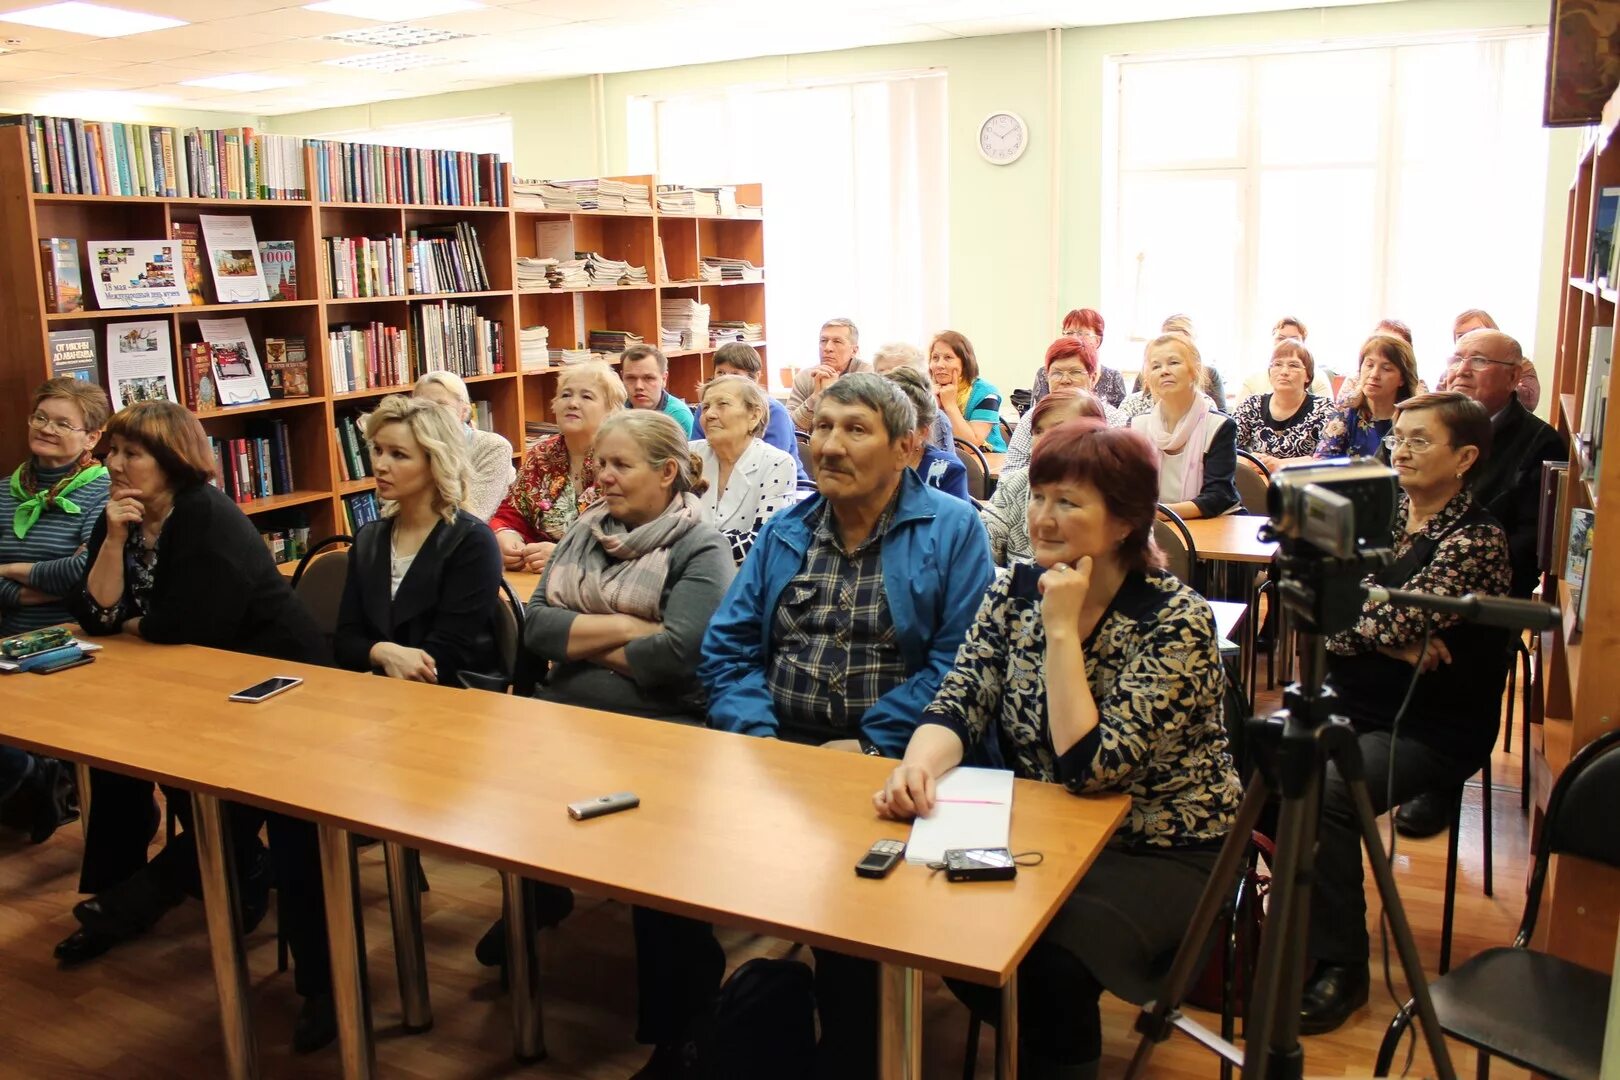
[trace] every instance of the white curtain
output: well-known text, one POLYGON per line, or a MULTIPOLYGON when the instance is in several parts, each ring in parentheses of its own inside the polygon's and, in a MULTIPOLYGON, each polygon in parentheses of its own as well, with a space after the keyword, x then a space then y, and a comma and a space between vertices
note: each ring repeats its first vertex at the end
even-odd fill
POLYGON ((948 269, 945 75, 927 75, 806 87, 757 89, 632 101, 629 127, 631 171, 652 170, 661 182, 700 185, 759 182, 764 189, 767 360, 772 369, 815 365, 818 329, 828 317, 849 317, 859 326, 861 355, 869 356, 885 341, 921 343, 947 324, 948 269))

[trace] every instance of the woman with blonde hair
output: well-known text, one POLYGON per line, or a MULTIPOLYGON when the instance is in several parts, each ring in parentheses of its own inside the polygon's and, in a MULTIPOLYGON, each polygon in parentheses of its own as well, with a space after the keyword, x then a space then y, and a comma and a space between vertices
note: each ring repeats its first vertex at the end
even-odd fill
POLYGON ((1421 391, 1412 346, 1395 334, 1375 333, 1364 342, 1360 350, 1356 387, 1346 407, 1325 422, 1314 456, 1319 459, 1350 456, 1388 458, 1382 440, 1391 431, 1396 405, 1421 391))
MULTIPOLYGON (((1148 411, 1152 404, 1152 392, 1147 385, 1145 368, 1138 376, 1133 387, 1133 393, 1120 405, 1119 412, 1124 418, 1123 422, 1128 423, 1130 418, 1148 411), (1145 399, 1137 395, 1147 394, 1145 399)), ((1199 388, 1210 398, 1219 412, 1226 412, 1226 399, 1223 380, 1218 370, 1212 364, 1204 363, 1201 367, 1199 388)), ((1195 328, 1191 317, 1183 313, 1175 313, 1166 317, 1161 324, 1161 334, 1177 334, 1196 344, 1195 328)))
POLYGON ((435 402, 449 409, 464 428, 469 476, 464 507, 480 520, 487 521, 497 510, 516 476, 512 461, 512 445, 496 432, 482 430, 473 425, 471 400, 464 381, 452 371, 428 371, 418 379, 413 390, 413 396, 435 402))
POLYGON ((455 685, 460 671, 487 672, 497 667, 492 621, 501 578, 500 553, 490 528, 462 506, 467 485, 466 439, 451 412, 426 398, 390 395, 363 422, 384 516, 360 529, 348 554, 349 564, 333 645, 338 666, 414 681, 455 685))
POLYGON ((1211 517, 1228 513, 1240 504, 1235 484, 1236 454, 1236 423, 1219 411, 1201 387, 1204 383, 1201 356, 1190 336, 1170 331, 1149 342, 1144 357, 1144 381, 1153 388, 1154 404, 1149 411, 1130 420, 1130 427, 1145 434, 1160 452, 1159 501, 1184 519, 1211 517))
POLYGON ((736 375, 719 375, 704 386, 701 396, 706 438, 690 442, 690 453, 699 460, 701 474, 715 477, 700 497, 706 519, 720 530, 730 544, 734 560, 739 565, 748 554, 760 529, 778 511, 796 503, 797 465, 791 456, 762 439, 770 415, 768 398, 755 380, 736 375))

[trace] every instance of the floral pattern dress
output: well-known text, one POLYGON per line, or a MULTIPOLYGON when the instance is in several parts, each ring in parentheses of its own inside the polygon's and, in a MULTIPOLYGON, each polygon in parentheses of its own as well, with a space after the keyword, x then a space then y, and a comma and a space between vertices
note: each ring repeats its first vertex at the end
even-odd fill
POLYGON ((597 501, 599 496, 595 484, 597 466, 594 457, 587 456, 582 471, 584 489, 576 491, 570 473, 567 447, 560 433, 542 438, 526 453, 517 477, 489 523, 492 530, 512 530, 522 536, 525 543, 558 542, 582 511, 597 501))
POLYGON ((1272 393, 1253 395, 1245 399, 1232 414, 1238 425, 1237 441, 1239 448, 1254 454, 1284 459, 1313 457, 1324 428, 1334 415, 1332 403, 1319 395, 1307 394, 1301 406, 1287 419, 1278 420, 1273 417, 1269 408, 1272 393))
POLYGON ((1380 440, 1392 429, 1393 420, 1376 420, 1358 406, 1335 411, 1323 424, 1321 437, 1314 451, 1315 458, 1331 458, 1355 456, 1389 460, 1380 440))

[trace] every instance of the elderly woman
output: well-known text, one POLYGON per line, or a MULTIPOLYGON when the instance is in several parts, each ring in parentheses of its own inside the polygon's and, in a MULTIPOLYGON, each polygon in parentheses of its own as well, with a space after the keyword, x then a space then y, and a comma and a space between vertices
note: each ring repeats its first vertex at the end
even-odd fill
POLYGON ((480 521, 487 521, 500 506, 516 475, 512 462, 512 445, 496 432, 481 430, 472 424, 472 406, 465 383, 457 374, 440 370, 426 373, 419 378, 413 390, 414 396, 432 401, 448 408, 465 428, 465 457, 469 473, 463 507, 480 521))
POLYGON ((491 671, 498 666, 490 620, 501 582, 501 555, 489 527, 463 507, 467 481, 466 443, 452 414, 428 401, 395 395, 384 398, 364 422, 384 517, 361 528, 348 554, 349 564, 333 645, 338 666, 415 681, 456 685, 459 671, 491 671))
MULTIPOLYGON (((1100 313, 1092 308, 1070 310, 1063 320, 1061 333, 1087 343, 1099 354, 1103 342, 1104 320, 1100 313)), ((1123 378, 1117 370, 1099 365, 1096 371, 1094 384, 1091 388, 1100 401, 1111 409, 1119 406, 1127 395, 1123 378)), ((1036 374, 1032 390, 1032 400, 1037 403, 1052 390, 1047 369, 1044 365, 1036 374)))
POLYGON ((931 419, 924 428, 927 443, 935 448, 954 453, 954 437, 951 422, 944 412, 939 408, 937 396, 933 395, 932 382, 929 378, 927 361, 920 349, 908 343, 888 343, 879 348, 873 358, 873 372, 884 375, 903 367, 909 367, 928 379, 931 394, 934 398, 934 403, 929 413, 931 419))
MULTIPOLYGON (((1131 417, 1149 411, 1152 400, 1152 391, 1146 381, 1147 371, 1138 372, 1133 388, 1133 393, 1127 397, 1120 407, 1128 422, 1131 417), (1145 392, 1149 395, 1145 402, 1137 396, 1145 392)), ((1204 363, 1201 369, 1199 389, 1208 395, 1218 411, 1226 412, 1226 401, 1224 385, 1219 371, 1211 364, 1204 363)), ((1161 324, 1161 334, 1180 334, 1196 344, 1195 327, 1189 315, 1177 313, 1166 317, 1161 324)))
POLYGON ((1391 429, 1396 405, 1419 392, 1415 358, 1411 345, 1398 336, 1376 332, 1364 342, 1359 353, 1357 384, 1346 407, 1330 417, 1324 425, 1314 456, 1320 458, 1351 456, 1388 458, 1382 442, 1391 429))
MULTIPOLYGON (((1032 560, 1033 554, 1027 520, 1030 490, 1028 469, 1020 469, 1009 473, 1004 472, 990 501, 978 511, 990 538, 992 556, 999 567, 1032 560)), ((1066 421, 1083 416, 1105 421, 1105 406, 1088 390, 1060 386, 1036 404, 1027 415, 1031 419, 1032 446, 1038 445, 1043 435, 1066 421)))
MULTIPOLYGON (((794 462, 796 477, 801 488, 814 487, 803 467, 793 421, 785 405, 768 395, 763 395, 769 412, 764 431, 760 437, 766 444, 788 454, 794 462)), ((762 377, 763 361, 756 349, 744 342, 726 342, 715 351, 713 359, 714 376, 737 375, 759 383, 762 377)), ((692 439, 706 438, 700 404, 700 408, 694 418, 692 439)))
MULTIPOLYGON (((87 572, 68 605, 82 628, 91 635, 127 633, 158 644, 189 644, 290 661, 321 663, 326 659, 321 632, 277 568, 251 520, 213 483, 216 463, 206 435, 194 414, 168 401, 138 402, 115 415, 106 426, 111 491, 104 514, 90 535, 87 572)), ((56 958, 68 964, 86 961, 143 932, 188 895, 201 895, 189 798, 179 789, 165 789, 167 802, 184 829, 149 862, 146 853, 159 821, 152 782, 92 769, 92 794, 80 889, 96 895, 73 909, 81 928, 57 945, 56 958)), ((329 1043, 336 1033, 314 826, 282 816, 233 805, 228 821, 243 892, 243 923, 250 929, 264 915, 272 876, 278 885, 280 917, 298 966, 294 983, 305 1001, 294 1037, 294 1049, 308 1051, 329 1043), (274 873, 256 835, 267 823, 274 873)))
MULTIPOLYGON (((1223 678, 1212 615, 1205 600, 1162 569, 1153 538, 1156 451, 1142 434, 1079 418, 1059 426, 1039 444, 1031 464, 1028 524, 1036 560, 996 579, 938 692, 874 804, 881 815, 901 819, 932 813, 938 780, 982 741, 994 740, 1019 778, 1062 784, 1077 795, 1125 791, 1133 803, 1124 822, 1019 967, 1019 1069, 1032 1076, 1093 1076, 1102 1050, 1099 999, 1104 989, 1133 1002, 1147 1001, 1187 927, 1242 793, 1228 752, 1221 708, 1223 678)), ((996 1022, 998 998, 984 988, 952 986, 980 1017, 996 1022)))
POLYGON ((762 439, 770 412, 764 391, 755 380, 735 375, 721 375, 710 381, 702 391, 701 404, 706 438, 690 443, 690 451, 700 464, 700 475, 715 478, 699 496, 704 518, 721 531, 730 545, 735 563, 740 564, 751 549, 757 533, 774 513, 797 502, 797 469, 795 459, 762 439))
POLYGON ((1144 373, 1154 392, 1155 404, 1151 410, 1130 420, 1131 429, 1144 433, 1160 452, 1157 489, 1159 502, 1184 519, 1212 517, 1228 513, 1240 504, 1235 484, 1236 452, 1236 426, 1200 388, 1204 383, 1200 353, 1191 338, 1179 333, 1166 333, 1150 342, 1145 352, 1144 373))
POLYGON ((896 384, 912 403, 916 413, 918 438, 910 465, 927 486, 970 502, 972 497, 968 484, 966 467, 951 443, 943 448, 932 443, 927 437, 931 427, 939 417, 937 402, 930 379, 916 368, 906 366, 893 368, 884 373, 883 377, 896 384))
POLYGON ((625 406, 626 389, 609 366, 597 360, 566 367, 560 374, 551 408, 560 432, 540 438, 526 453, 517 477, 489 523, 499 544, 505 569, 541 573, 557 543, 584 509, 596 501, 596 462, 591 453, 592 442, 604 418, 625 406))
POLYGON ((1237 446, 1257 456, 1272 473, 1286 464, 1310 460, 1321 438, 1323 428, 1333 414, 1331 401, 1308 391, 1316 376, 1314 357, 1299 338, 1285 338, 1275 344, 1268 372, 1272 392, 1252 396, 1244 400, 1232 414, 1237 426, 1237 446))
MULTIPOLYGON (((1042 372, 1052 390, 1043 392, 1038 401, 1057 389, 1080 389, 1102 398, 1097 389, 1101 370, 1095 345, 1086 336, 1074 335, 1057 338, 1047 349, 1042 372)), ((1033 408, 1021 417, 1011 436, 1002 469, 1002 475, 1027 468, 1033 441, 1033 408)), ((1102 417, 1112 426, 1123 426, 1128 421, 1120 419, 1112 407, 1102 402, 1102 417)))
MULTIPOLYGON (((1328 638, 1327 683, 1337 694, 1337 708, 1356 729, 1375 814, 1428 790, 1457 789, 1488 760, 1498 727, 1499 707, 1508 664, 1507 634, 1451 617, 1367 600, 1353 626, 1328 638), (1391 728, 1410 686, 1411 696, 1398 735, 1391 728)), ((1417 395, 1398 404, 1389 444, 1402 491, 1394 525, 1395 561, 1369 577, 1367 584, 1454 597, 1466 594, 1508 595, 1511 575, 1507 543, 1500 526, 1469 494, 1469 476, 1491 449, 1492 424, 1482 405, 1457 392, 1417 395)), ((1333 1031, 1367 1000, 1369 952, 1359 828, 1347 789, 1335 770, 1329 772, 1324 790, 1308 947, 1315 969, 1302 1001, 1302 1033, 1333 1031)))
MULTIPOLYGON (((88 556, 85 547, 108 499, 108 471, 91 456, 111 409, 105 393, 96 384, 65 377, 51 379, 35 390, 27 420, 29 455, 12 473, 0 493, 0 638, 68 621, 70 616, 63 600, 81 581, 88 556)), ((0 802, 18 793, 27 800, 30 840, 36 844, 48 839, 64 816, 55 795, 63 765, 53 759, 37 757, 15 748, 0 747, 0 802)))
POLYGON ((928 365, 940 411, 949 421, 954 437, 991 452, 1005 452, 1006 445, 1000 429, 1000 392, 981 376, 972 345, 965 336, 954 331, 943 331, 930 342, 928 365))

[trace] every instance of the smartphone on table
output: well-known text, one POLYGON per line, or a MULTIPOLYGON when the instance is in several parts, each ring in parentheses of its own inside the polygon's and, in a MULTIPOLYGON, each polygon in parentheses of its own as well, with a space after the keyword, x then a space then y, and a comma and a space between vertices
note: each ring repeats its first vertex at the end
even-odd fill
POLYGON ((275 676, 262 681, 236 693, 230 695, 228 700, 249 703, 258 703, 282 693, 302 683, 303 679, 299 677, 275 676))

